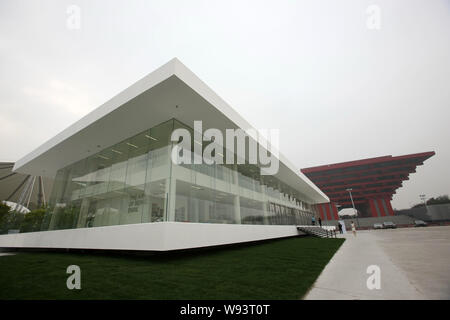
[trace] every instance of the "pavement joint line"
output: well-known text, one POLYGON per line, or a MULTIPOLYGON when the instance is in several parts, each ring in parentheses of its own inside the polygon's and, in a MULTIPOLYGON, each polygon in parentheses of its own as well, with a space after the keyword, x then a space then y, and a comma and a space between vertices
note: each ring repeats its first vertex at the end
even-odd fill
POLYGON ((359 298, 362 296, 372 297, 372 296, 377 298, 380 297, 376 295, 372 295, 364 293, 358 292, 358 295, 355 294, 344 290, 341 290, 332 288, 320 287, 316 286, 314 287, 318 289, 332 291, 344 294, 348 296, 354 297, 358 299, 359 298))
MULTIPOLYGON (((379 245, 380 249, 384 252, 393 265, 405 273, 406 273, 406 270, 397 264, 392 258, 386 251, 383 246, 379 245)), ((406 277, 409 283, 420 295, 424 296, 424 293, 418 288, 417 284, 413 283, 409 277, 406 277)), ((376 238, 378 239, 375 241, 379 242, 381 242, 390 243, 386 240, 380 239, 377 235, 376 238)))

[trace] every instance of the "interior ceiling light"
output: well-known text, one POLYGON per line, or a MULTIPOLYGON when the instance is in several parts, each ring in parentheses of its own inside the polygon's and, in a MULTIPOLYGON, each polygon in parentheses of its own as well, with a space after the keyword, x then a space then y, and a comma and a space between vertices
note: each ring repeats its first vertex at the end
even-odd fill
POLYGON ((137 149, 138 147, 139 149, 139 147, 135 145, 128 142, 126 144, 137 149))
POLYGON ((145 135, 146 138, 156 141, 157 141, 159 140, 149 135, 145 135))

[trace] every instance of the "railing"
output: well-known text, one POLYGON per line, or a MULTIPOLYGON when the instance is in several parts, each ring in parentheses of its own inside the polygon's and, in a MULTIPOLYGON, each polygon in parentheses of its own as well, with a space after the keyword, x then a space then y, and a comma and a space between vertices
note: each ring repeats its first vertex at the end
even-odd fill
POLYGON ((307 234, 318 237, 325 238, 337 238, 336 234, 336 230, 328 230, 327 228, 323 228, 318 226, 297 226, 297 230, 304 232, 307 234))

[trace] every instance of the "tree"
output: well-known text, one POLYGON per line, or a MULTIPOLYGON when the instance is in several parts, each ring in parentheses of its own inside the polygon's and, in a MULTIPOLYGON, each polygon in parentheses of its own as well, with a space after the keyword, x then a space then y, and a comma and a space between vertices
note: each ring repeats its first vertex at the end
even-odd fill
POLYGON ((9 217, 11 209, 6 203, 0 202, 0 232, 3 233, 3 230, 6 229, 6 225, 9 219, 9 217))
POLYGON ((25 217, 25 214, 20 212, 10 211, 8 215, 6 220, 7 220, 5 224, 6 228, 6 233, 8 233, 10 229, 11 230, 20 230, 21 224, 25 217))
MULTIPOLYGON (((426 205, 430 205, 443 204, 450 203, 450 200, 448 195, 442 195, 435 198, 433 197, 429 199, 426 201, 426 205)), ((424 203, 420 203, 413 206, 411 207, 414 208, 424 207, 425 205, 424 203)))
POLYGON ((7 233, 11 230, 19 230, 21 233, 24 232, 40 231, 43 220, 47 210, 45 207, 31 211, 28 213, 16 212, 12 211, 10 207, 3 203, 0 203, 0 233, 7 233))
POLYGON ((41 229, 42 222, 44 218, 46 211, 45 209, 38 209, 30 212, 24 215, 24 217, 20 225, 20 232, 25 232, 40 231, 41 229))
POLYGON ((450 203, 450 200, 448 195, 442 195, 435 198, 430 198, 427 202, 426 201, 427 205, 442 204, 450 203))

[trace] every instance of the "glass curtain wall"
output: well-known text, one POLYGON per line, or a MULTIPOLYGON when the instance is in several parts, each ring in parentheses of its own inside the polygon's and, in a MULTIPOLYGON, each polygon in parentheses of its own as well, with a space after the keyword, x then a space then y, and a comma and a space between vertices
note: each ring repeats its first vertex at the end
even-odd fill
MULTIPOLYGON (((221 223, 260 224, 311 224, 312 211, 310 205, 303 201, 304 197, 295 190, 273 176, 260 175, 261 168, 256 165, 246 163, 237 165, 221 164, 190 164, 172 165, 172 186, 175 191, 175 221, 186 222, 221 223)), ((195 144, 201 145, 202 153, 211 142, 199 141, 194 140, 194 129, 176 120, 173 127, 186 129, 190 132, 191 140, 190 158, 192 163, 195 156, 202 156, 195 153, 195 144)), ((223 151, 217 154, 223 158, 227 153, 223 151)))
POLYGON ((44 218, 42 230, 94 227, 127 224, 165 221, 171 162, 169 158, 171 147, 169 139, 173 128, 173 119, 119 143, 58 171, 56 177, 50 202, 51 209, 44 218))
POLYGON ((171 158, 172 144, 169 138, 174 129, 184 128, 191 133, 191 147, 190 156, 193 162, 195 154, 195 144, 201 145, 202 153, 209 143, 194 140, 193 129, 176 120, 172 119, 114 145, 62 169, 57 172, 50 202, 50 208, 44 218, 41 230, 68 229, 167 221, 211 223, 260 224, 288 225, 301 224, 311 224, 312 207, 302 200, 304 196, 275 177, 260 175, 260 169, 257 165, 199 164, 173 164, 171 158))

